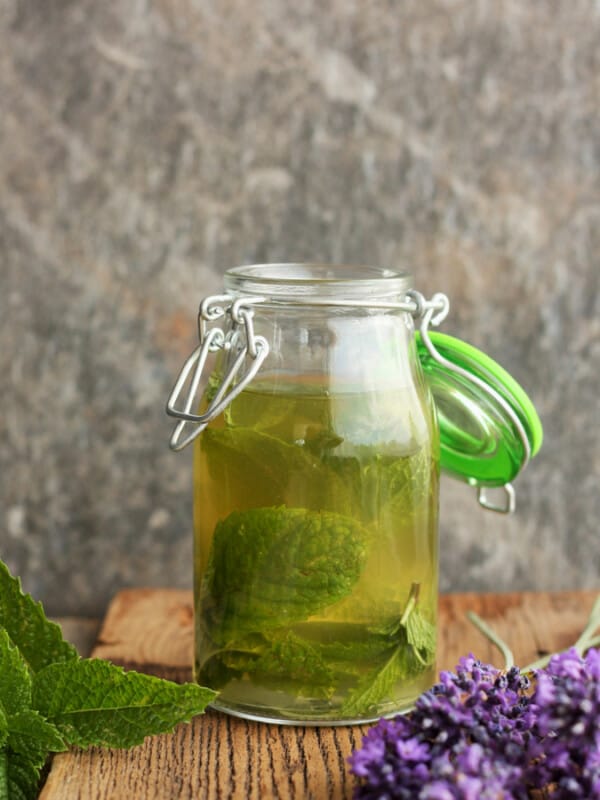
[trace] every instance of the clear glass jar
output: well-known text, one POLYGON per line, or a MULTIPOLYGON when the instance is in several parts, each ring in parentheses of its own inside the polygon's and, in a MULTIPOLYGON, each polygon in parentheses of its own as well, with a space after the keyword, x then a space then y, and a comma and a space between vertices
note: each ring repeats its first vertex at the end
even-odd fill
POLYGON ((224 339, 215 343, 220 352, 199 410, 212 406, 249 337, 264 337, 269 349, 256 374, 194 441, 195 599, 195 678, 220 692, 213 707, 243 717, 271 722, 332 725, 368 721, 404 710, 434 681, 438 567, 439 436, 434 409, 417 354, 411 313, 393 306, 404 301, 411 282, 406 274, 385 269, 301 264, 247 266, 227 271, 224 284, 228 297, 250 311, 250 330, 243 315, 231 314, 224 339))

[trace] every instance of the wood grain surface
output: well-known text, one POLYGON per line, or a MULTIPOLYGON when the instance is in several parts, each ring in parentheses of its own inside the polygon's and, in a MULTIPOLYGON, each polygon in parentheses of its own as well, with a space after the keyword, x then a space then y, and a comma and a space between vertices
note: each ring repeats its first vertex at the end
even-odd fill
MULTIPOLYGON (((359 745, 366 726, 318 728, 257 724, 210 711, 187 725, 180 725, 173 734, 147 738, 145 744, 127 751, 93 748, 88 751, 75 750, 56 756, 41 796, 42 800, 221 800, 314 800, 351 798, 353 781, 345 763, 350 751, 359 745)), ((517 662, 524 665, 544 653, 567 647, 576 637, 589 615, 596 591, 581 592, 447 595, 440 601, 439 669, 452 668, 461 655, 472 652, 482 659, 501 665, 497 652, 470 624, 464 615, 470 609, 492 625, 512 646, 517 662)), ((117 595, 107 613, 93 654, 135 669, 180 681, 190 679, 193 635, 191 592, 172 590, 130 590, 117 595)))

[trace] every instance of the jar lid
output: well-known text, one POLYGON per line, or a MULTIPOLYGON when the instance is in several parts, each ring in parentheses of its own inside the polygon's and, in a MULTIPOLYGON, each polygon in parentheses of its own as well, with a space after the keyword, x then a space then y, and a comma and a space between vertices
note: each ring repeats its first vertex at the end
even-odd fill
POLYGON ((436 406, 440 430, 440 463, 444 471, 475 486, 484 487, 504 486, 509 483, 539 450, 543 436, 541 421, 530 399, 516 380, 491 358, 466 342, 442 333, 428 332, 428 336, 434 352, 427 346, 421 334, 417 332, 417 345, 419 357, 436 406))

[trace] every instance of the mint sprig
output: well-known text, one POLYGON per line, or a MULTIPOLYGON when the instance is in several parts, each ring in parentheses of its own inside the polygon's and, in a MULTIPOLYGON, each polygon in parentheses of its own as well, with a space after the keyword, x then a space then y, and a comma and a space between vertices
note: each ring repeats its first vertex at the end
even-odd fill
POLYGON ((216 695, 215 691, 193 684, 180 685, 151 676, 130 672, 100 659, 81 659, 73 646, 63 639, 60 627, 46 618, 42 606, 22 591, 21 584, 0 560, 0 800, 29 800, 36 797, 41 769, 50 753, 64 751, 71 745, 81 746, 98 745, 121 748, 139 744, 148 736, 171 731, 179 722, 187 722, 202 711, 216 695))
POLYGON ((83 747, 94 745, 125 748, 140 744, 148 734, 169 731, 180 722, 188 722, 215 697, 215 691, 193 684, 179 685, 156 677, 134 672, 126 672, 121 668, 100 659, 81 659, 70 663, 50 665, 33 678, 33 704, 45 718, 53 723, 69 743, 83 747))
POLYGON ((391 642, 380 663, 362 679, 343 704, 342 711, 345 715, 358 717, 374 713, 384 700, 392 697, 394 688, 399 681, 414 678, 426 667, 432 666, 435 659, 436 641, 435 628, 421 613, 418 607, 420 584, 413 583, 404 609, 399 619, 391 623, 385 630, 391 642))
POLYGON ((34 673, 51 663, 68 661, 79 657, 74 646, 64 640, 60 627, 46 618, 41 603, 34 601, 30 595, 23 593, 19 579, 12 576, 4 563, 0 560, 0 625, 7 633, 11 640, 18 648, 23 659, 34 673))

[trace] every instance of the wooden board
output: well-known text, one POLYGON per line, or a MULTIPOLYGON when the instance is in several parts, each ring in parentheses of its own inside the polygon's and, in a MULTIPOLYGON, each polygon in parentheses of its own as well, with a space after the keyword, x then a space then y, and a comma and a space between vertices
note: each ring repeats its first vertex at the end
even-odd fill
MULTIPOLYGON (((42 800, 226 800, 311 800, 351 798, 353 781, 346 764, 347 755, 359 745, 366 727, 316 728, 257 724, 210 711, 187 725, 180 725, 173 734, 148 738, 144 745, 125 751, 94 748, 88 751, 75 750, 56 756, 41 796, 42 800)), ((521 593, 495 595, 460 594, 442 597, 440 607, 439 669, 453 668, 460 656, 472 651, 481 659, 501 665, 497 652, 465 619, 466 610, 475 611, 495 628, 512 646, 518 664, 529 663, 541 654, 570 646, 584 625, 597 592, 521 593)), ((108 610, 93 655, 133 668, 179 681, 190 679, 193 632, 192 598, 190 592, 173 590, 131 590, 118 594, 108 610)))

